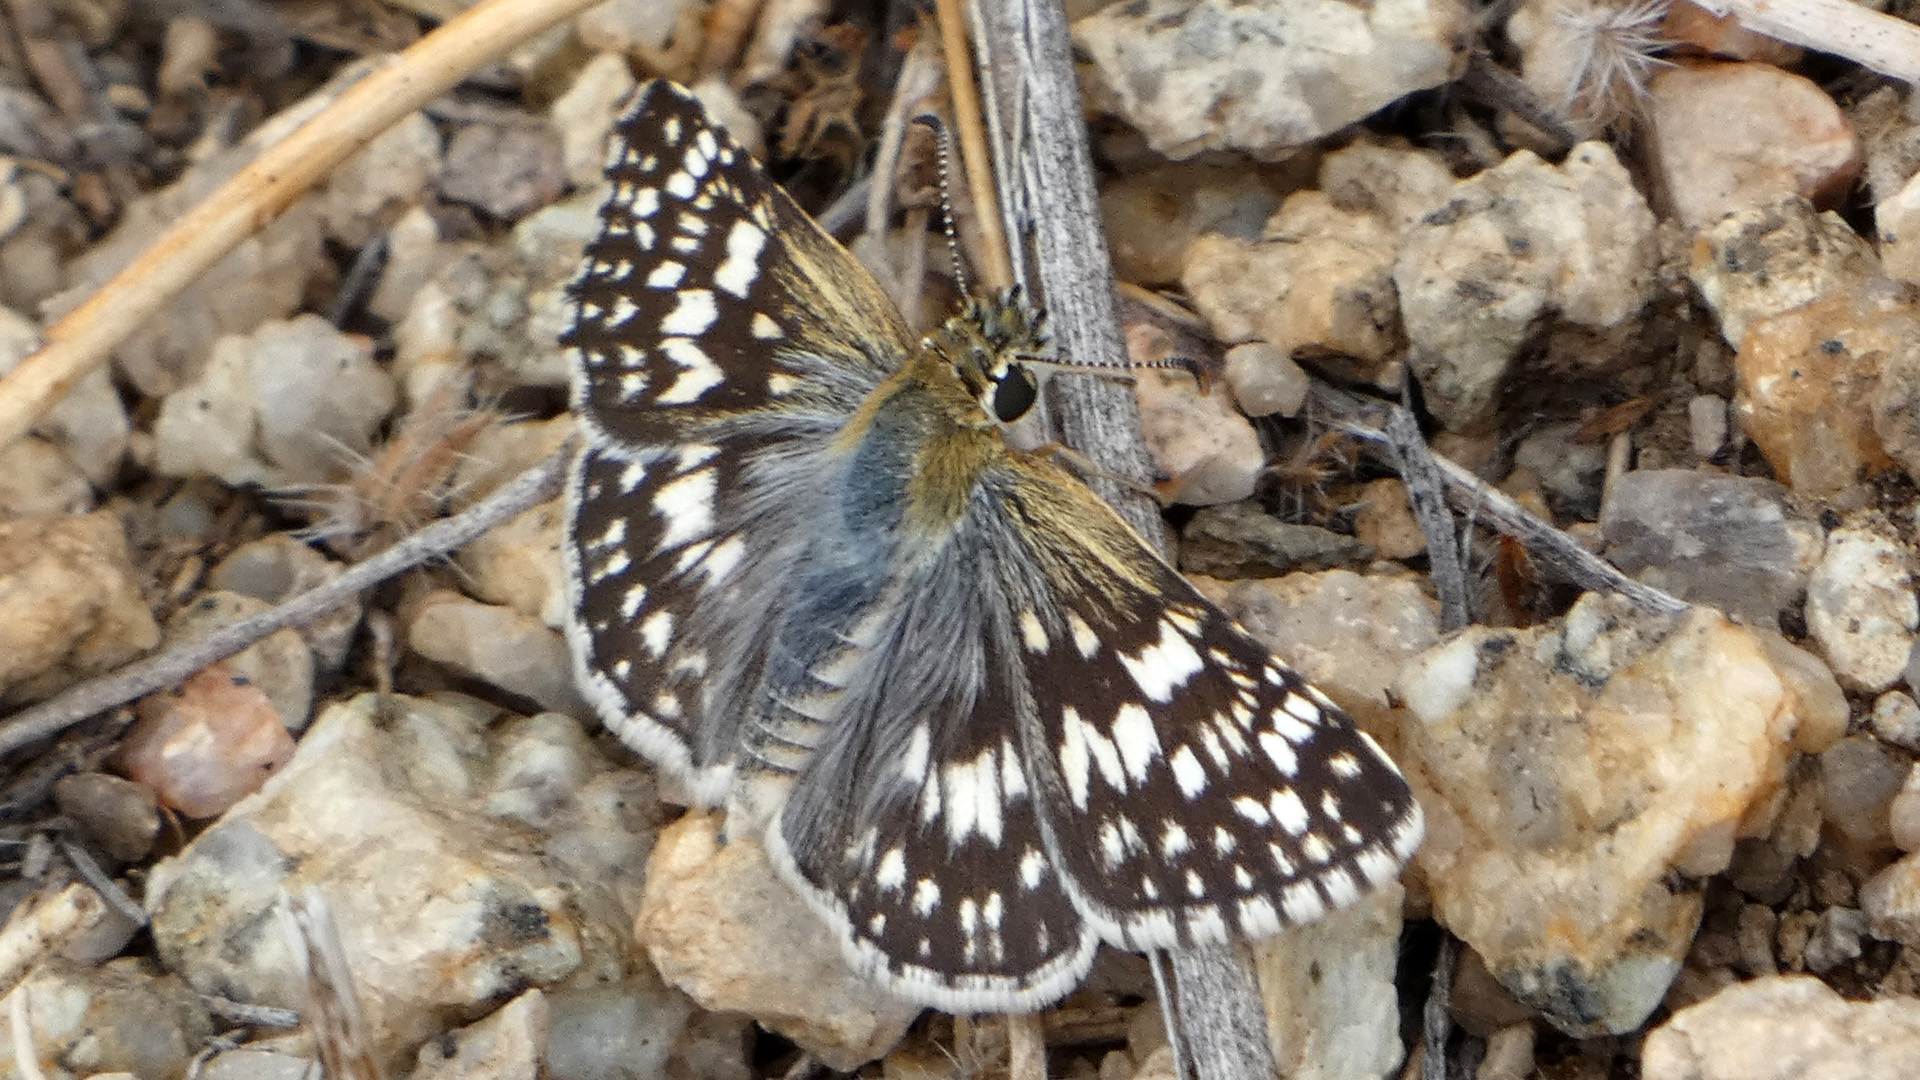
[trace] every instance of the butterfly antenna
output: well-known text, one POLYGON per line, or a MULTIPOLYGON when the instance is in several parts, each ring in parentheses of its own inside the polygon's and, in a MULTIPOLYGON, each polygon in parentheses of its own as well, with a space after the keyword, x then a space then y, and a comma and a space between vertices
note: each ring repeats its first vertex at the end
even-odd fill
POLYGON ((933 132, 936 141, 942 227, 945 235, 952 264, 954 280, 962 296, 970 296, 972 291, 958 239, 952 198, 951 135, 943 119, 936 114, 924 113, 915 118, 915 122, 923 124, 933 132))

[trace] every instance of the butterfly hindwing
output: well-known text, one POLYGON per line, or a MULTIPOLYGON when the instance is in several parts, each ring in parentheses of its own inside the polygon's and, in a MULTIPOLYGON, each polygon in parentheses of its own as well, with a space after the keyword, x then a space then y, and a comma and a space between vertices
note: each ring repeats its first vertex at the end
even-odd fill
POLYGON ((1405 781, 1386 755, 1322 694, 1276 658, 1164 563, 1092 493, 1052 464, 1014 455, 993 517, 1006 523, 1013 550, 998 566, 1021 633, 1022 660, 1036 704, 1026 750, 1055 864, 1083 916, 1111 943, 1133 951, 1272 934, 1347 905, 1395 876, 1420 840, 1423 822, 1405 781))
POLYGON ((1032 712, 1005 608, 993 591, 978 588, 978 570, 967 557, 978 547, 963 529, 933 564, 910 572, 892 592, 900 598, 877 641, 850 675, 832 733, 792 789, 768 846, 834 927, 856 966, 904 997, 956 1012, 1027 1011, 1049 1003, 1075 986, 1090 964, 1096 939, 1067 894, 1048 853, 1018 734, 1017 718, 1032 712))

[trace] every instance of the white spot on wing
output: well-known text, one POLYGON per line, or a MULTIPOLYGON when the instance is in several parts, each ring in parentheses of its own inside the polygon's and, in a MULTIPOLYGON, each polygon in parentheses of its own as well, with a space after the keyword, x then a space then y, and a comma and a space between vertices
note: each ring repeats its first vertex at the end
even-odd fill
POLYGON ((665 527, 656 549, 656 553, 667 551, 708 535, 714 526, 714 505, 717 492, 717 481, 714 471, 709 468, 689 473, 660 487, 653 497, 654 512, 664 519, 665 527))
POLYGON ((651 657, 656 660, 662 658, 671 644, 674 627, 674 617, 670 612, 660 611, 654 613, 643 620, 639 627, 642 643, 651 657))
POLYGON ((1207 785, 1207 778, 1203 767, 1190 747, 1182 745, 1168 759, 1175 781, 1181 792, 1187 799, 1193 799, 1203 792, 1207 785))
POLYGON ((877 886, 884 893, 896 892, 904 886, 906 871, 903 849, 896 847, 889 850, 881 859, 876 869, 874 879, 877 886))
POLYGON ((1113 742, 1127 773, 1136 784, 1145 784, 1149 765, 1162 754, 1162 750, 1152 718, 1145 708, 1135 703, 1129 703, 1120 707, 1111 728, 1113 742))
POLYGON ((718 313, 713 291, 705 289, 684 289, 676 294, 677 306, 659 323, 662 334, 678 336, 698 336, 705 333, 717 319, 718 313))
POLYGON ((1136 656, 1120 655, 1121 662, 1148 699, 1157 702, 1170 702, 1173 693, 1204 668, 1202 657, 1189 641, 1171 624, 1162 620, 1159 641, 1142 649, 1136 656))
POLYGON ((661 342, 660 351, 683 370, 679 372, 673 384, 658 396, 656 403, 666 405, 690 403, 697 400, 708 390, 724 382, 726 377, 717 364, 690 339, 682 337, 670 337, 661 342))
POLYGON ((1269 801, 1269 806, 1274 818, 1289 835, 1300 836, 1306 832, 1310 823, 1309 815, 1301 799, 1291 788, 1282 788, 1274 791, 1269 801))
POLYGON ((759 259, 767 243, 766 233, 748 220, 735 221, 726 239, 726 254, 714 277, 715 284, 733 295, 744 298, 759 275, 759 259))

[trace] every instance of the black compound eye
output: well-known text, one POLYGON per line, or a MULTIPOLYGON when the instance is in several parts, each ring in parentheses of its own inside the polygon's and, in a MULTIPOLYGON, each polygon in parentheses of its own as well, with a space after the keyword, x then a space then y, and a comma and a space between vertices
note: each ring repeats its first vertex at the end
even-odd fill
POLYGON ((1010 423, 1019 419, 1031 410, 1037 399, 1037 380, 1023 365, 1010 364, 1001 378, 996 382, 992 397, 991 412, 1000 423, 1010 423))

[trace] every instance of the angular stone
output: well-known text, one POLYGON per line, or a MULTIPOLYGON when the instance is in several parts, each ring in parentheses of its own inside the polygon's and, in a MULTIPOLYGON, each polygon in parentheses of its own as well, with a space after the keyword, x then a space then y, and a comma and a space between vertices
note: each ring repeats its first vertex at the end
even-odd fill
POLYGON ((1408 665, 1396 687, 1408 710, 1398 755, 1429 818, 1429 838, 1417 857, 1440 921, 1479 951, 1501 983, 1568 1033, 1626 1032, 1639 1025, 1660 1002, 1688 951, 1701 913, 1700 892, 1679 883, 1726 870, 1739 837, 1765 835, 1780 804, 1797 729, 1796 699, 1756 638, 1708 608, 1662 618, 1637 613, 1624 600, 1587 595, 1559 623, 1523 631, 1472 627, 1408 665))
POLYGON ((1453 0, 1425 0, 1361 7, 1332 0, 1256 0, 1247 4, 1215 0, 1146 0, 1108 7, 1074 24, 1074 41, 1093 59, 1093 71, 1125 118, 1160 153, 1179 160, 1209 149, 1230 149, 1269 159, 1363 118, 1408 93, 1452 81, 1462 69, 1468 12, 1453 0))
POLYGON ((1646 1037, 1640 1069, 1643 1080, 1904 1080, 1920 1073, 1920 1000, 1897 997, 1875 1002, 1848 1002, 1817 979, 1804 976, 1775 976, 1735 984, 1678 1013, 1646 1037))
POLYGON ((1689 469, 1631 471, 1620 476, 1613 486, 1601 522, 1609 559, 1619 568, 1684 600, 1709 604, 1750 621, 1774 625, 1780 610, 1798 598, 1815 566, 1825 540, 1817 524, 1790 512, 1787 490, 1771 481, 1689 469))

